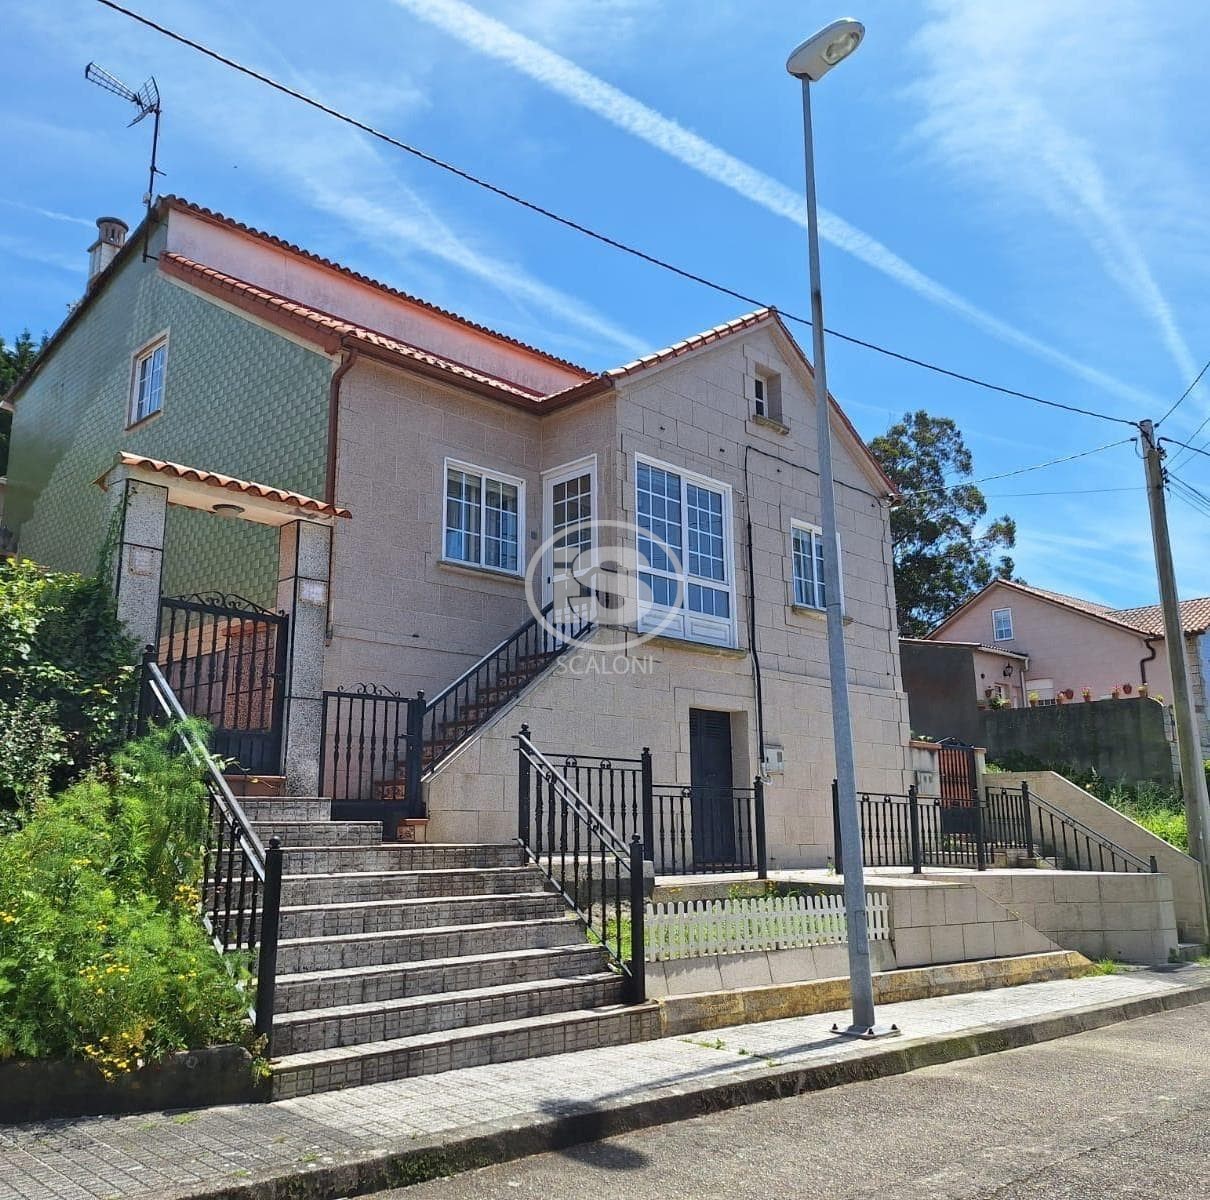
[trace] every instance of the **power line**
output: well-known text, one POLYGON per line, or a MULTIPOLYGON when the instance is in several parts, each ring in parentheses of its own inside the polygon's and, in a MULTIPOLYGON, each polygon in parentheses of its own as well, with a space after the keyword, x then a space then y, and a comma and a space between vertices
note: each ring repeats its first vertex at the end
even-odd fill
POLYGON ((1022 467, 993 475, 965 481, 954 485, 946 485, 936 488, 914 489, 905 489, 903 495, 926 495, 956 491, 962 488, 1016 476, 1069 462, 1133 442, 1134 438, 1125 438, 1103 445, 1080 451, 1069 455, 1022 467))
POLYGON ((1069 489, 1018 493, 985 493, 985 499, 1021 498, 1101 494, 1146 491, 1145 487, 1138 485, 1095 489, 1081 488, 1076 493, 1069 489))
POLYGON ((1165 413, 1155 425, 1157 429, 1168 418, 1193 391, 1197 386, 1208 369, 1210 369, 1210 360, 1208 360, 1191 384, 1172 406, 1165 413))
POLYGON ((1183 485, 1182 481, 1176 480, 1170 480, 1169 491, 1172 496, 1180 500, 1186 505, 1205 517, 1210 517, 1210 503, 1205 503, 1187 489, 1187 485, 1183 485))
MULTIPOLYGON (((1165 443, 1174 444, 1183 447, 1184 450, 1192 453, 1210 457, 1210 451, 1205 446, 1199 447, 1176 439, 1164 437, 1159 439, 1159 443, 1165 443)), ((1177 465, 1177 460, 1175 457, 1168 469, 1170 470, 1177 465)), ((1210 423, 1210 417, 1206 420, 1210 423)))
MULTIPOLYGON (((160 34, 389 145, 536 214, 601 243, 685 279, 756 307, 776 307, 628 244, 542 206, 417 147, 402 141, 360 120, 204 45, 112 0, 96 0, 100 4, 160 34)), ((1124 418, 1056 401, 986 381, 833 329, 824 329, 827 334, 840 340, 946 377, 991 391, 1064 411, 1130 426, 1137 424, 1124 418)), ((806 318, 777 309, 788 320, 809 328, 812 323, 806 318)))
POLYGON ((1202 508, 1210 515, 1210 498, 1197 488, 1181 478, 1167 471, 1166 480, 1170 487, 1174 485, 1181 491, 1195 498, 1202 508))

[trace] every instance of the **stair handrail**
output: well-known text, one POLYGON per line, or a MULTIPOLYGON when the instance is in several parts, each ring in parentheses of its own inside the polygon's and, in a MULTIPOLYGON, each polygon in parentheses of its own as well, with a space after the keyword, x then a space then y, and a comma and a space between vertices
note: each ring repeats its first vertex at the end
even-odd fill
POLYGON ((645 871, 643 840, 637 831, 628 845, 590 806, 550 759, 534 746, 527 724, 514 736, 518 747, 518 842, 530 860, 581 919, 627 981, 630 1000, 637 1003, 645 999, 644 877, 645 871), (622 915, 623 875, 629 884, 629 947, 624 946, 626 925, 622 915), (613 927, 610 931, 609 906, 613 903, 613 927), (595 892, 600 887, 599 918, 595 892), (599 873, 594 873, 599 858, 599 873))
POLYGON ((266 848, 236 798, 209 749, 188 722, 188 716, 156 660, 155 647, 148 647, 143 656, 137 718, 139 732, 145 731, 149 723, 164 721, 174 724, 173 740, 201 773, 209 802, 200 904, 203 924, 220 954, 235 950, 256 958, 256 994, 249 1011, 257 1035, 265 1038, 268 1053, 273 1026, 281 899, 282 855, 280 838, 271 837, 266 848))
MULTIPOLYGON (((1039 810, 1059 820, 1100 850, 1109 852, 1111 857, 1118 857, 1139 872, 1154 873, 1159 870, 1154 856, 1149 860, 1119 845, 1056 805, 1040 796, 1030 788, 1027 782, 1023 781, 1020 786, 1022 798, 1027 805, 1032 802, 1039 810)), ((1042 828, 1039 821, 1038 832, 1042 828)))
MULTIPOLYGON (((555 606, 551 600, 536 615, 532 615, 430 700, 421 692, 409 703, 407 749, 406 789, 410 797, 416 797, 421 783, 456 746, 452 745, 426 763, 423 759, 425 746, 436 744, 438 727, 463 703, 471 703, 481 682, 491 682, 493 667, 506 668, 510 654, 515 665, 521 658, 521 647, 525 645, 528 656, 539 656, 553 661, 593 629, 594 621, 586 616, 565 624, 554 624, 560 633, 552 633, 552 623, 548 619, 555 606), (451 698, 457 700, 451 711, 451 698)), ((409 806, 418 812, 420 807, 409 798, 409 806)))

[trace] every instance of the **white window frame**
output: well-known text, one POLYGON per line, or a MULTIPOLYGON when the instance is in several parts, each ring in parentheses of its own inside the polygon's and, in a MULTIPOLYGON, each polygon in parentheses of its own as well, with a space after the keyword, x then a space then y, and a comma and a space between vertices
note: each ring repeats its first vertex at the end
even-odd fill
POLYGON ((127 412, 126 428, 132 428, 163 412, 166 388, 167 358, 169 335, 166 329, 136 349, 132 356, 127 412), (160 376, 159 405, 154 409, 139 415, 138 409, 140 400, 139 391, 141 364, 150 359, 161 349, 163 354, 160 376))
MULTIPOLYGON (((657 629, 664 636, 681 640, 731 648, 737 646, 737 629, 733 502, 731 485, 685 468, 679 465, 635 453, 632 494, 636 527, 638 522, 638 480, 640 464, 673 474, 681 480, 681 573, 679 577, 682 603, 676 610, 654 605, 638 620, 639 632, 657 629), (685 484, 692 484, 720 495, 722 499, 723 553, 724 581, 691 576, 688 571, 688 507, 685 501, 685 484), (688 606, 689 583, 695 583, 727 594, 729 616, 725 618, 691 611, 688 606)), ((655 571, 654 574, 672 578, 667 572, 655 571)))
MULTIPOLYGON (((815 542, 822 548, 823 540, 823 531, 821 527, 800 519, 791 518, 790 556, 791 568, 791 602, 793 607, 820 612, 826 611, 825 605, 815 602, 805 602, 798 598, 798 579, 796 569, 795 538, 797 533, 809 533, 812 538, 811 552, 813 565, 819 565, 815 542)), ((813 581, 813 591, 817 602, 819 598, 819 590, 822 585, 826 590, 827 580, 825 568, 822 579, 813 581)))
MULTIPOLYGON (((592 454, 542 472, 543 507, 542 519, 543 523, 542 537, 545 543, 554 537, 553 518, 553 489, 557 483, 585 475, 589 476, 589 497, 591 520, 600 520, 598 504, 597 454, 592 454)), ((545 582, 543 590, 544 602, 550 602, 553 597, 553 548, 547 546, 542 567, 545 582)))
POLYGON ((1015 640, 1014 633, 1014 627, 1011 607, 993 609, 991 614, 993 635, 993 642, 1007 642, 1015 640), (997 617, 1003 614, 1007 614, 1008 626, 1007 636, 1002 636, 998 631, 997 617))
POLYGON ((446 456, 443 466, 440 495, 442 525, 440 561, 448 565, 512 577, 522 577, 525 569, 526 514, 526 486, 524 480, 501 471, 446 456), (446 553, 447 539, 450 528, 448 524, 448 477, 451 469, 480 477, 480 504, 479 559, 475 561, 451 557, 446 553), (485 516, 487 485, 491 481, 517 488, 517 567, 513 569, 486 564, 484 558, 486 521, 485 516))

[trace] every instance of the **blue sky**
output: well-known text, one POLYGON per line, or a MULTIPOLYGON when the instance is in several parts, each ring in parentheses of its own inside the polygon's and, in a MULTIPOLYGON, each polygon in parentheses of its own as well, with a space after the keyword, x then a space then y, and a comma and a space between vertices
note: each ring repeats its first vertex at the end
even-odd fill
MULTIPOLYGON (((1210 84, 1203 70, 1210 6, 1195 0, 1156 6, 1141 0, 869 0, 851 12, 867 23, 867 42, 814 93, 828 325, 1011 387, 1124 417, 1159 417, 1210 356, 1210 162, 1210 84)), ((159 20, 544 205, 790 311, 807 310, 798 89, 782 68, 798 39, 842 12, 829 3, 613 0, 366 0, 338 7, 314 0, 130 0, 159 20)), ((6 0, 6 68, 0 86, 9 139, 0 228, 0 332, 53 330, 80 291, 93 217, 108 212, 136 221, 145 180, 149 127, 125 128, 126 106, 82 79, 89 58, 135 85, 154 73, 165 101, 160 185, 597 369, 735 316, 745 306, 598 246, 360 135, 87 0, 6 0)), ((1128 444, 1075 462, 985 484, 992 510, 1018 518, 1018 570, 1029 582, 1126 606, 1156 597, 1140 462, 1128 444)), ((914 407, 957 418, 975 455, 976 477, 990 476, 1118 440, 1128 429, 994 395, 834 342, 828 353, 831 387, 866 437, 914 407)), ((1207 519, 1174 499, 1171 510, 1182 594, 1210 594, 1207 519)), ((1162 432, 1184 440, 1210 413, 1210 381, 1183 404, 1162 432)), ((1176 473, 1210 493, 1210 458, 1187 456, 1176 473)))

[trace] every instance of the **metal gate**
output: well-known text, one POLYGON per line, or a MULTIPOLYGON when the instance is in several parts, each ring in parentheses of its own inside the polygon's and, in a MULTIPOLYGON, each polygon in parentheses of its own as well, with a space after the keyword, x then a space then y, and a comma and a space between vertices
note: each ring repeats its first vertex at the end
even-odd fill
POLYGON ((974 836, 977 832, 978 777, 975 748, 954 739, 947 739, 939 743, 938 761, 941 831, 947 834, 967 834, 974 836))
POLYGON ((278 774, 280 766, 288 637, 288 617, 272 613, 241 597, 208 592, 184 597, 162 598, 157 646, 159 667, 187 713, 207 720, 213 727, 212 749, 218 755, 235 761, 240 771, 253 774, 278 774))

